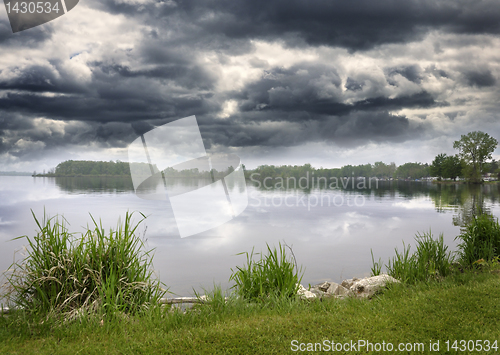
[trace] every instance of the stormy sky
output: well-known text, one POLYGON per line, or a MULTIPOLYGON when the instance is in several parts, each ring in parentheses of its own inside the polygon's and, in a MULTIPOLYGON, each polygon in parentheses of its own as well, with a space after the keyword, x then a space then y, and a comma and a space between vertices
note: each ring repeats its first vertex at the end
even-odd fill
MULTIPOLYGON (((493 0, 464 1, 460 0, 265 0, 244 1, 240 0, 82 0, 71 12, 49 23, 13 35, 4 6, 0 10, 0 170, 37 171, 54 167, 63 160, 127 160, 127 146, 142 133, 179 118, 196 115, 205 146, 209 152, 230 152, 238 154, 247 166, 313 163, 316 167, 339 167, 344 164, 426 162, 431 162, 438 153, 454 154, 453 142, 468 132, 481 130, 500 140, 499 60, 500 54, 500 2, 493 0)), ((500 159, 500 149, 496 149, 493 158, 500 159)))

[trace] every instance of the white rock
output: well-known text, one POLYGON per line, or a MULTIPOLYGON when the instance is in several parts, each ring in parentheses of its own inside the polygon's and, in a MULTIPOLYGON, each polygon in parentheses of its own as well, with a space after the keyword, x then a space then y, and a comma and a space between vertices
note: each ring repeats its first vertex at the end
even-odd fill
POLYGON ((321 299, 322 298, 325 296, 325 292, 324 292, 319 289, 315 289, 311 288, 310 291, 311 292, 316 295, 316 297, 321 299))
POLYGON ((307 290, 304 286, 300 284, 297 293, 301 299, 308 299, 308 300, 317 298, 317 295, 312 292, 307 290))
POLYGON ((343 298, 354 295, 352 293, 352 292, 341 285, 337 284, 332 284, 328 291, 328 293, 332 295, 337 298, 343 298))
POLYGON ((326 294, 326 292, 330 286, 331 283, 327 281, 325 281, 325 282, 311 286, 309 291, 313 293, 320 299, 325 296, 329 297, 326 294))
POLYGON ((330 282, 325 281, 324 283, 317 285, 317 287, 320 291, 325 292, 327 291, 331 284, 330 282))
POLYGON ((331 282, 329 287, 326 292, 326 294, 331 296, 336 295, 337 290, 340 285, 334 282, 331 282))
POLYGON ((378 291, 389 283, 394 282, 399 283, 398 280, 386 274, 382 274, 380 275, 371 277, 359 280, 353 283, 349 290, 358 298, 370 298, 378 291))
POLYGON ((353 278, 351 279, 343 280, 341 284, 344 288, 349 289, 356 281, 360 281, 359 280, 358 278, 353 278))

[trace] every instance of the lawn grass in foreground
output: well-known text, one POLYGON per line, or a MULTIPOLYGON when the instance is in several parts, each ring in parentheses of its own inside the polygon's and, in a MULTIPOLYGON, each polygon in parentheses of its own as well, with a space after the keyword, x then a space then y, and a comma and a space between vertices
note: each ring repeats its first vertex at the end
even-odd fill
MULTIPOLYGON (((234 299, 224 306, 216 300, 213 306, 207 304, 184 314, 152 310, 141 315, 122 317, 117 313, 112 319, 88 318, 62 326, 46 323, 39 325, 23 320, 21 313, 0 318, 0 354, 232 354, 273 354, 294 353, 291 349, 293 340, 302 343, 322 343, 326 340, 343 343, 364 340, 374 343, 391 343, 396 347, 401 343, 424 343, 424 352, 413 351, 404 353, 429 353, 429 342, 441 342, 438 354, 457 353, 456 351, 447 351, 445 341, 464 340, 488 340, 492 343, 500 338, 498 323, 500 316, 500 278, 498 274, 465 272, 451 275, 441 282, 417 283, 413 286, 395 285, 371 300, 346 299, 309 302, 279 299, 272 300, 267 303, 249 303, 234 299)), ((385 353, 381 351, 368 352, 358 349, 349 353, 385 353)), ((476 352, 483 354, 498 352, 493 350, 476 352)), ((214 292, 215 297, 224 297, 221 293, 214 292)))

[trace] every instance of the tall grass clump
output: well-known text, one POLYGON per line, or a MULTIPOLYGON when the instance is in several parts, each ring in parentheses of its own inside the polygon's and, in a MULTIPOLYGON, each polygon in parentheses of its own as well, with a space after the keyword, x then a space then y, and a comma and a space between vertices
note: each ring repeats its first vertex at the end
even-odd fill
POLYGON ((448 252, 448 248, 444 243, 442 233, 437 239, 433 239, 431 232, 421 234, 417 234, 415 240, 417 244, 416 253, 410 254, 410 244, 407 248, 403 242, 403 251, 399 252, 396 247, 395 251, 396 255, 390 260, 386 266, 389 275, 405 283, 413 284, 419 281, 427 281, 447 276, 451 273, 451 266, 453 259, 451 252, 448 252))
POLYGON ((156 304, 166 291, 161 288, 160 282, 152 278, 152 250, 144 251, 144 243, 136 233, 138 226, 144 219, 135 224, 131 223, 133 213, 126 213, 123 223, 119 221, 117 228, 106 233, 102 225, 91 216, 94 225, 78 238, 73 233, 69 233, 65 220, 57 216, 39 221, 32 212, 39 230, 33 238, 22 236, 14 239, 26 238, 28 245, 25 259, 12 265, 6 278, 10 287, 7 296, 9 300, 29 313, 38 314, 64 313, 76 316, 100 311, 111 314, 117 311, 133 313, 152 304, 156 304))
POLYGON ((232 273, 230 280, 236 282, 233 286, 237 295, 249 300, 265 300, 271 298, 290 298, 295 297, 303 275, 302 267, 299 269, 294 261, 287 255, 285 247, 279 243, 279 248, 273 247, 272 249, 267 243, 267 255, 260 253, 260 260, 254 261, 254 255, 258 255, 252 248, 252 253, 244 252, 237 255, 246 255, 247 261, 246 265, 242 267, 237 266, 235 270, 231 269, 232 273))
POLYGON ((498 220, 489 214, 482 214, 478 216, 474 216, 470 223, 469 223, 462 228, 461 234, 455 238, 462 241, 458 244, 458 254, 461 264, 466 267, 470 267, 477 261, 481 259, 489 261, 500 255, 500 226, 498 220))

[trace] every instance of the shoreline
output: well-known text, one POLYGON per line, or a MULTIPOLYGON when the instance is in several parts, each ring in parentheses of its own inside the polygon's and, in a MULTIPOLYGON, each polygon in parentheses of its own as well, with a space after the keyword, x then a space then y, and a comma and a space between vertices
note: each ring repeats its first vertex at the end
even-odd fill
MULTIPOLYGON (((500 180, 485 181, 477 182, 471 182, 463 180, 452 181, 446 180, 434 180, 412 179, 377 179, 376 182, 391 182, 389 183, 398 182, 410 182, 427 183, 447 185, 461 184, 462 185, 475 185, 492 184, 496 184, 500 183, 500 180)), ((1 176, 29 176, 34 177, 69 178, 89 178, 93 177, 116 178, 131 178, 131 175, 66 175, 44 174, 29 175, 25 174, 13 175, 0 175, 1 176)), ((168 178, 191 179, 204 179, 204 177, 182 176, 176 176, 174 177, 170 177, 168 178)), ((320 176, 310 177, 308 180, 318 179, 319 178, 324 178, 320 176)), ((254 181, 249 177, 245 177, 245 181, 254 181)), ((273 181, 276 179, 283 177, 268 177, 273 181)), ((361 180, 358 176, 355 180, 361 180)), ((345 177, 343 178, 337 178, 340 179, 346 179, 345 177)))

